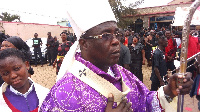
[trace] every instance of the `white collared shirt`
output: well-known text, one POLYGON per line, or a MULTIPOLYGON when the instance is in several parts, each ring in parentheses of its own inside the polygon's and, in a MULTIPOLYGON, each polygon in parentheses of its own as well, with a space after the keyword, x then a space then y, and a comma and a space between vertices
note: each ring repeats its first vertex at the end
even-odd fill
POLYGON ((15 89, 10 85, 10 91, 16 94, 17 95, 24 96, 26 99, 28 95, 33 89, 33 85, 34 85, 32 81, 30 80, 28 81, 32 84, 31 85, 27 92, 24 94, 21 93, 15 89))
POLYGON ((107 73, 113 77, 115 77, 115 75, 112 71, 110 67, 109 68, 107 73))

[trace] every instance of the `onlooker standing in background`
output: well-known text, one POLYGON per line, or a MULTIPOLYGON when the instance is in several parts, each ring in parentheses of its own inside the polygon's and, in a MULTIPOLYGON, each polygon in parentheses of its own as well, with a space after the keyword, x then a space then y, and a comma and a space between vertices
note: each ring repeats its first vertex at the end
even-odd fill
POLYGON ((118 64, 122 66, 128 70, 130 70, 129 64, 131 63, 131 57, 129 48, 122 44, 125 42, 124 31, 120 29, 119 32, 118 32, 121 37, 120 40, 120 55, 118 64))
POLYGON ((134 31, 129 30, 129 34, 130 34, 128 37, 128 45, 131 45, 133 42, 134 31))
POLYGON ((67 39, 68 33, 64 32, 63 31, 60 35, 62 40, 62 42, 63 43, 59 44, 58 48, 57 52, 58 50, 57 57, 54 61, 53 66, 54 68, 56 64, 57 63, 56 75, 57 73, 58 75, 59 70, 65 55, 66 55, 73 43, 69 41, 67 41, 67 39))
POLYGON ((160 32, 157 32, 155 38, 156 36, 155 41, 155 46, 159 45, 158 44, 158 41, 159 37, 163 36, 164 35, 162 31, 158 31, 160 32))
POLYGON ((77 38, 75 33, 73 34, 74 42, 77 41, 77 38))
POLYGON ((132 44, 133 38, 131 35, 130 31, 128 30, 126 30, 125 33, 125 40, 124 45, 128 47, 128 45, 132 44))
POLYGON ((56 36, 54 36, 54 54, 53 52, 54 56, 53 61, 56 60, 58 51, 59 43, 59 41, 58 41, 56 36))
POLYGON ((144 31, 140 32, 139 35, 140 39, 139 37, 139 43, 141 43, 144 47, 145 45, 145 36, 144 31))
POLYGON ((54 39, 51 35, 51 32, 48 32, 47 34, 48 36, 47 41, 47 45, 46 43, 47 47, 47 52, 49 64, 48 66, 51 66, 52 65, 54 60, 53 61, 54 55, 54 39))
POLYGON ((152 59, 151 61, 152 53, 151 55, 152 50, 152 47, 155 46, 155 42, 154 31, 152 30, 151 29, 150 34, 150 35, 146 37, 148 38, 145 38, 145 46, 146 44, 145 49, 145 56, 147 60, 147 65, 149 68, 152 64, 152 59))
POLYGON ((175 40, 175 39, 172 38, 171 31, 170 30, 166 30, 165 32, 165 36, 166 36, 168 40, 168 44, 166 48, 165 46, 165 57, 167 64, 167 69, 171 71, 175 69, 174 61, 176 54, 177 48, 177 44, 175 40))
POLYGON ((157 91, 157 90, 160 86, 164 86, 164 82, 163 77, 164 76, 167 74, 167 70, 165 58, 165 47, 167 46, 167 42, 168 42, 166 37, 162 36, 158 38, 158 50, 157 48, 153 54, 152 59, 152 73, 150 79, 152 82, 151 87, 151 91, 157 91))
POLYGON ((43 58, 42 57, 41 49, 40 46, 42 46, 43 43, 42 42, 41 38, 38 38, 38 34, 37 33, 34 34, 33 43, 32 47, 34 47, 34 56, 35 56, 35 60, 34 60, 35 62, 34 63, 35 64, 35 68, 37 66, 38 60, 37 59, 38 59, 38 55, 39 55, 40 61, 41 62, 41 67, 43 67, 43 58), (37 55, 37 54, 39 54, 37 55))
POLYGON ((131 57, 130 71, 141 81, 143 82, 142 66, 142 64, 145 64, 145 53, 144 46, 140 43, 138 42, 139 38, 139 35, 136 33, 133 37, 133 41, 131 45, 128 46, 130 51, 131 57))
POLYGON ((75 41, 73 35, 73 33, 69 33, 68 38, 67 36, 67 41, 71 41, 73 44, 75 41))

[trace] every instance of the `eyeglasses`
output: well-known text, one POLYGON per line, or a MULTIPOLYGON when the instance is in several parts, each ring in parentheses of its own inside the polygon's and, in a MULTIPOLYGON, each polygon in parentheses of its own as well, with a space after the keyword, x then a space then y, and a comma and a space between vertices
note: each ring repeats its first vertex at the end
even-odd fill
POLYGON ((117 41, 118 39, 119 41, 122 36, 123 35, 119 33, 113 34, 109 33, 105 33, 103 34, 94 36, 82 37, 85 39, 96 39, 109 40, 113 40, 114 38, 115 37, 116 37, 117 41))

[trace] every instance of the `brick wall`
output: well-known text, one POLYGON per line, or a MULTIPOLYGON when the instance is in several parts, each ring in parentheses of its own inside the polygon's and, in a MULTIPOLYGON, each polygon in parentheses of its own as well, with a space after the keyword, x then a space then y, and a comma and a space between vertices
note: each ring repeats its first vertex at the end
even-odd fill
POLYGON ((5 30, 5 34, 7 34, 11 36, 17 36, 21 37, 24 41, 29 40, 27 39, 32 38, 34 37, 34 33, 38 33, 38 37, 47 37, 47 32, 51 32, 52 37, 57 36, 59 41, 61 42, 60 33, 64 30, 71 31, 69 32, 73 33, 73 31, 71 27, 64 27, 57 25, 50 25, 42 24, 26 23, 14 22, 10 22, 0 21, 1 25, 1 30, 5 30))

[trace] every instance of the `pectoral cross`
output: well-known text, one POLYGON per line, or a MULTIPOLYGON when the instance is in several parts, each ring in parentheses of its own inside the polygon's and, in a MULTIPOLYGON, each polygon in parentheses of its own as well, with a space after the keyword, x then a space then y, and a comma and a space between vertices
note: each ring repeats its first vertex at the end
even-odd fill
POLYGON ((83 71, 81 70, 79 70, 79 75, 81 78, 82 74, 86 76, 86 70, 85 67, 83 71))

